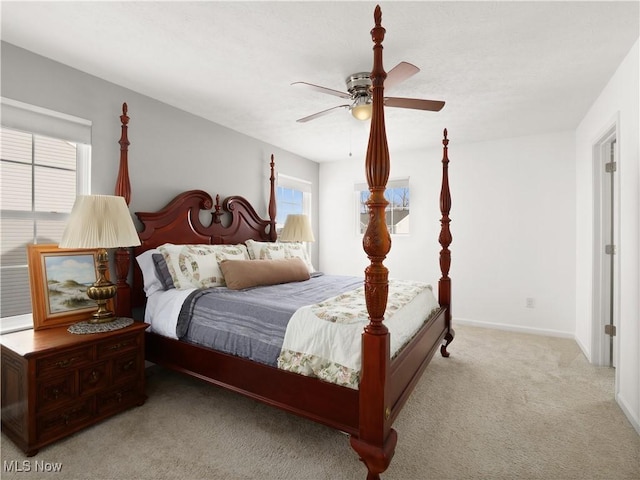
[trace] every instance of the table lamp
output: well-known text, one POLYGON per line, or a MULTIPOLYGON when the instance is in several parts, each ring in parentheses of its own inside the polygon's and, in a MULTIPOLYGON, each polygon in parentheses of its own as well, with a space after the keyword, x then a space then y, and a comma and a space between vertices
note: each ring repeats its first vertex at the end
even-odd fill
POLYGON ((100 324, 113 321, 117 318, 114 313, 107 308, 107 302, 115 296, 118 287, 105 278, 105 273, 109 269, 107 248, 129 247, 140 245, 140 241, 124 198, 119 196, 99 195, 82 195, 77 197, 58 248, 77 248, 98 249, 97 260, 98 280, 87 289, 87 296, 97 302, 98 308, 87 323, 100 324))
POLYGON ((285 224, 282 231, 278 237, 279 240, 283 242, 314 242, 315 240, 311 226, 311 224, 308 216, 304 214, 289 214, 286 219, 285 224))

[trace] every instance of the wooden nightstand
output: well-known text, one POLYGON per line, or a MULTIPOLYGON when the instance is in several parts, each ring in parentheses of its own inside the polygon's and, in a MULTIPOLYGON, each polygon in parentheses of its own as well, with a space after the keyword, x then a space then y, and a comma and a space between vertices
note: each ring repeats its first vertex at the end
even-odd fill
POLYGON ((67 326, 35 331, 29 330, 12 333, 0 336, 2 430, 29 456, 35 455, 44 446, 135 405, 142 405, 146 399, 144 391, 144 331, 149 325, 135 321, 132 326, 106 333, 79 335, 68 333, 67 326))

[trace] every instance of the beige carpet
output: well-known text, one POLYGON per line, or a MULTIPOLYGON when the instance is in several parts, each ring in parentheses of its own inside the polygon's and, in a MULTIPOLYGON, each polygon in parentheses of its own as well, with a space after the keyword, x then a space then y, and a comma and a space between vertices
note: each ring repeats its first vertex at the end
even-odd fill
MULTIPOLYGON (((456 340, 450 345, 451 358, 435 357, 396 422, 399 438, 395 457, 383 478, 387 480, 461 479, 640 479, 640 439, 613 399, 613 369, 589 366, 574 341, 470 327, 458 327, 456 340)), ((365 469, 351 449, 346 435, 192 379, 154 367, 148 370, 148 403, 43 449, 29 460, 2 434, 2 479, 262 479, 365 479, 365 469), (48 462, 61 464, 61 473, 34 471, 48 462), (11 460, 30 467, 32 472, 8 472, 11 460)))

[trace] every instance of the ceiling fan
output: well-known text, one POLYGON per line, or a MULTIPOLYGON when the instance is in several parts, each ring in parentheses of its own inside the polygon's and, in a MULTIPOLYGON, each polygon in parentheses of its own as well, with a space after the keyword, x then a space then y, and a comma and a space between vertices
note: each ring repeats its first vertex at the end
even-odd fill
MULTIPOLYGON (((347 93, 341 91, 304 82, 295 82, 290 85, 305 87, 323 93, 350 100, 351 103, 336 106, 299 119, 296 122, 306 122, 333 112, 338 109, 348 108, 354 117, 360 120, 367 120, 371 117, 372 103, 370 72, 360 72, 350 75, 346 80, 347 93)), ((384 106, 432 111, 440 111, 446 103, 442 101, 393 97, 385 97, 384 106)), ((419 68, 407 62, 401 62, 387 73, 387 77, 384 84, 385 90, 389 89, 419 72, 419 68)))

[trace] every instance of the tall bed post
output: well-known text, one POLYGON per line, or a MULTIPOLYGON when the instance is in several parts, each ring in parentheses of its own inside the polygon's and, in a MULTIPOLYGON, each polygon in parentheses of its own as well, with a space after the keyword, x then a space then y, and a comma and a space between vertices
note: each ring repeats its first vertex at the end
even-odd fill
MULTIPOLYGON (((117 316, 124 317, 131 317, 131 288, 127 281, 130 268, 131 259, 130 250, 127 248, 118 248, 115 253, 116 277, 116 283, 117 291, 115 299, 115 312, 117 316)), ((126 204, 129 205, 131 196, 131 189, 128 168, 128 152, 129 142, 127 133, 128 127, 129 117, 127 113, 128 108, 126 103, 123 103, 122 108, 121 122, 120 155, 119 169, 115 189, 115 195, 124 197, 126 204)))
POLYGON ((131 197, 131 189, 128 168, 128 148, 130 144, 128 137, 128 124, 129 120, 127 103, 125 102, 122 106, 122 115, 120 116, 121 124, 121 137, 119 141, 120 147, 120 158, 119 169, 115 189, 115 195, 124 197, 126 203, 129 205, 131 197))
POLYGON ((449 356, 446 347, 450 344, 454 337, 454 332, 451 326, 451 280, 448 275, 451 262, 451 253, 448 247, 452 241, 452 236, 450 230, 450 220, 449 215, 451 207, 451 198, 448 175, 448 166, 449 162, 448 153, 448 134, 447 129, 444 129, 442 142, 443 146, 442 171, 442 183, 440 195, 441 223, 441 229, 439 237, 439 242, 442 248, 440 252, 440 261, 441 277, 439 281, 438 296, 439 303, 442 307, 446 307, 445 318, 447 330, 445 337, 445 342, 441 347, 441 354, 445 357, 449 356))
POLYGON ((270 196, 268 208, 268 211, 270 222, 269 239, 274 242, 277 240, 276 223, 276 217, 277 213, 275 183, 276 178, 275 175, 275 167, 274 156, 272 153, 270 163, 270 196))
POLYGON ((386 31, 381 25, 381 8, 377 6, 374 13, 375 26, 371 31, 373 43, 374 61, 371 75, 373 102, 370 133, 365 165, 366 175, 371 195, 367 202, 369 213, 369 223, 363 239, 363 247, 371 263, 365 270, 364 288, 369 321, 362 335, 362 374, 359 386, 359 412, 360 424, 358 437, 352 436, 350 442, 368 469, 367 480, 377 480, 382 472, 386 470, 393 456, 397 440, 397 434, 391 427, 391 412, 388 383, 390 364, 390 342, 388 329, 383 322, 388 296, 388 269, 382 264, 391 247, 391 238, 386 225, 385 210, 388 203, 384 196, 390 169, 389 153, 386 137, 384 114, 384 81, 387 75, 383 68, 382 55, 382 43, 386 31))

